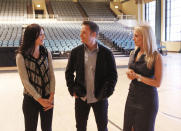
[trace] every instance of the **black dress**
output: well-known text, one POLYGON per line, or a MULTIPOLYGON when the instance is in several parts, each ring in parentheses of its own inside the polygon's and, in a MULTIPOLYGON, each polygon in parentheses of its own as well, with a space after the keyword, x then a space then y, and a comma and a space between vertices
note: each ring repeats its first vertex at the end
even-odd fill
MULTIPOLYGON (((157 88, 151 86, 138 81, 135 79, 133 80, 132 80, 130 84, 129 91, 126 103, 124 115, 124 131, 131 131, 132 126, 134 129, 134 131, 154 131, 155 120, 158 110, 158 97, 157 88)), ((135 72, 136 73, 141 74, 141 75, 149 78, 153 78, 154 74, 154 62, 151 69, 148 69, 147 66, 145 59, 144 60, 145 56, 144 54, 140 57, 138 61, 135 61, 137 55, 140 50, 139 47, 130 57, 128 66, 129 68, 134 70, 135 72)))

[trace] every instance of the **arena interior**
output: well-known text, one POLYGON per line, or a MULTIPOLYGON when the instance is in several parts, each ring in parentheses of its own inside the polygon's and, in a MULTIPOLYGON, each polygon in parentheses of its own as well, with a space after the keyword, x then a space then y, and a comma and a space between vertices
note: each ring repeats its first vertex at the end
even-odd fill
MULTIPOLYGON (((100 30, 97 42, 107 47, 113 52, 116 62, 118 74, 118 81, 114 93, 109 99, 109 109, 108 114, 109 118, 108 127, 109 131, 123 131, 123 122, 125 102, 127 97, 130 80, 127 79, 126 72, 128 68, 129 53, 136 48, 133 39, 133 30, 136 25, 143 22, 148 22, 152 27, 155 33, 159 52, 161 53, 163 60, 163 76, 162 83, 158 90, 159 94, 159 109, 155 125, 155 131, 181 131, 181 56, 181 13, 181 0, 0 0, 0 86, 0 101, 1 105, 0 120, 0 131, 24 131, 24 119, 22 110, 23 92, 23 87, 17 70, 15 58, 15 52, 20 45, 23 39, 23 35, 27 25, 34 23, 41 25, 44 29, 45 35, 44 45, 50 50, 53 58, 53 64, 56 81, 55 103, 54 107, 53 124, 53 131, 75 131, 74 98, 70 96, 66 85, 65 76, 65 70, 70 52, 74 48, 81 44, 80 37, 81 23, 85 20, 90 20, 96 22, 99 26, 100 30)), ((88 131, 96 131, 97 129, 94 116, 92 110, 89 118, 87 128, 88 131)), ((40 124, 39 122, 37 131, 41 130, 40 124)))

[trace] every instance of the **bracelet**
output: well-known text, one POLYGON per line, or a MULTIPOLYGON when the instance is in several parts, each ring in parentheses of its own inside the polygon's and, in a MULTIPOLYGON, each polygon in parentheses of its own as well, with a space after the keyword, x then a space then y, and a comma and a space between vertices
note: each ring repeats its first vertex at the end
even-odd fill
POLYGON ((140 74, 136 75, 138 76, 137 81, 141 82, 141 75, 140 74))

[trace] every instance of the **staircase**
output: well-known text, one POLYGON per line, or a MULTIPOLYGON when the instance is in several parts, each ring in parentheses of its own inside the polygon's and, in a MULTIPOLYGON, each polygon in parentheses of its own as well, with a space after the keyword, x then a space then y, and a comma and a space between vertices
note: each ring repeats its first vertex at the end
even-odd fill
POLYGON ((27 6, 27 10, 28 18, 33 18, 33 13, 32 2, 30 1, 28 1, 27 6))
POLYGON ((114 16, 116 19, 117 15, 111 10, 113 9, 111 9, 109 4, 106 4, 106 6, 109 10, 114 16))
POLYGON ((47 11, 49 16, 49 18, 53 18, 54 13, 52 8, 51 3, 49 0, 45 0, 46 4, 47 11))
POLYGON ((89 19, 88 18, 88 16, 84 9, 79 2, 77 2, 75 3, 82 16, 84 19, 85 20, 89 19))
POLYGON ((99 33, 98 41, 99 39, 103 44, 104 42, 104 46, 105 44, 112 52, 114 56, 123 55, 123 52, 119 51, 121 50, 116 49, 116 48, 111 41, 106 38, 105 38, 103 34, 99 33))

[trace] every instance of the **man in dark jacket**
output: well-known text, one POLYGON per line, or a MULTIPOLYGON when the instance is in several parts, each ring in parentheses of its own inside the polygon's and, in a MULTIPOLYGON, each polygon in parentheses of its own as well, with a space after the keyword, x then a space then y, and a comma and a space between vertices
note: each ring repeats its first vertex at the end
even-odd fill
POLYGON ((108 115, 107 117, 108 111, 108 102, 107 98, 112 95, 117 81, 117 73, 115 61, 114 57, 109 49, 97 43, 96 40, 99 30, 99 28, 97 24, 93 22, 89 21, 83 21, 80 35, 81 41, 83 44, 73 49, 71 52, 66 69, 65 75, 68 88, 71 95, 75 97, 75 109, 76 125, 77 131, 86 131, 87 122, 90 109, 92 106, 95 117, 98 131, 107 131, 108 115))

